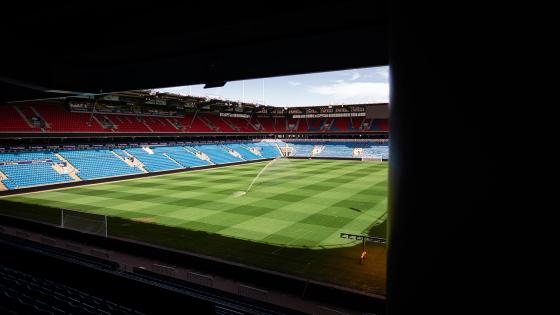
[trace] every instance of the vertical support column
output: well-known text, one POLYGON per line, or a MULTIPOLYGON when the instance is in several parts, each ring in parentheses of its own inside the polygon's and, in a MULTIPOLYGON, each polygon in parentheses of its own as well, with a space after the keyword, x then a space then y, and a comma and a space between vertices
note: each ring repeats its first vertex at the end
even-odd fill
POLYGON ((508 238, 513 235, 503 232, 517 225, 505 223, 513 215, 503 212, 506 202, 516 197, 500 195, 506 184, 504 160, 500 160, 501 144, 508 137, 506 133, 515 129, 503 122, 507 109, 502 98, 507 92, 498 90, 502 75, 498 66, 502 57, 492 55, 492 43, 497 43, 495 38, 485 42, 489 29, 481 29, 484 22, 478 17, 484 11, 476 8, 450 12, 444 11, 442 3, 411 2, 396 0, 391 2, 390 61, 391 80, 390 121, 389 229, 387 311, 388 315, 421 313, 444 314, 504 313, 503 307, 515 302, 511 299, 501 301, 499 295, 517 286, 505 284, 519 278, 515 273, 508 273, 507 268, 520 258, 509 259, 508 238), (436 138, 426 153, 426 138, 436 138), (470 155, 474 152, 485 158, 474 162, 470 155))

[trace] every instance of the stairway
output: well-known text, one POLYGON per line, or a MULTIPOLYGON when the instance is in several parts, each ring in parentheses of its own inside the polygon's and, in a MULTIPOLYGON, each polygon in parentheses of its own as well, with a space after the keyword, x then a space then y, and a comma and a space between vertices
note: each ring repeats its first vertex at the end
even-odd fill
POLYGON ((155 132, 154 131, 148 124, 145 120, 142 120, 143 125, 151 132, 155 132))
MULTIPOLYGON (((132 162, 126 160, 124 161, 128 164, 138 168, 138 170, 139 168, 142 172, 147 173, 149 172, 144 168, 144 164, 133 155, 128 152, 129 151, 123 150, 122 150, 127 156, 133 158, 134 161, 132 162)), ((113 153, 120 157, 119 155, 114 152, 113 153)))
POLYGON ((166 153, 163 153, 164 157, 165 156, 178 165, 183 168, 187 168, 187 166, 185 166, 180 163, 174 159, 166 153))
POLYGON ((30 108, 36 116, 40 118, 44 123, 46 128, 51 128, 51 127, 48 121, 45 120, 42 116, 35 108, 36 107, 30 106, 30 108))
POLYGON ((8 176, 4 175, 0 170, 0 191, 4 190, 8 190, 8 189, 4 184, 2 181, 8 178, 6 177, 8 176))
POLYGON ((214 165, 215 163, 210 160, 210 159, 204 152, 196 150, 195 148, 189 147, 184 147, 184 149, 193 154, 198 158, 201 160, 207 161, 210 165, 214 165))
POLYGON ((78 169, 75 167, 66 159, 61 155, 58 153, 54 153, 55 156, 62 161, 66 163, 67 167, 67 174, 71 177, 76 181, 81 181, 82 179, 76 174, 79 173, 79 169, 78 169))
POLYGON ((241 160, 245 161, 246 159, 238 152, 225 146, 223 147, 226 148, 227 152, 231 155, 241 159, 241 160))
POLYGON ((321 153, 325 148, 325 146, 323 145, 315 145, 312 150, 311 155, 311 157, 317 156, 316 155, 321 153))
POLYGON ((179 130, 182 128, 178 128, 178 127, 175 123, 170 120, 168 119, 170 118, 165 118, 165 119, 169 124, 175 128, 175 129, 179 130))
POLYGON ((254 154, 261 157, 262 159, 263 157, 260 151, 256 148, 247 146, 247 145, 242 144, 240 145, 254 154))
POLYGON ((363 155, 363 148, 354 148, 352 156, 354 158, 361 158, 363 155))
POLYGON ((255 124, 249 120, 248 124, 256 131, 260 131, 264 130, 264 126, 257 120, 259 119, 255 119, 256 122, 260 128, 257 128, 255 124))
POLYGON ((205 117, 201 116, 197 116, 207 127, 214 131, 219 131, 219 128, 216 126, 209 120, 205 117))
POLYGON ((27 124, 30 128, 34 128, 34 127, 31 123, 27 118, 25 114, 21 111, 21 109, 16 106, 13 106, 13 107, 15 110, 22 118, 27 124))
POLYGON ((221 120, 233 130, 237 131, 238 133, 240 130, 240 128, 232 123, 232 122, 226 119, 227 118, 220 117, 221 120))

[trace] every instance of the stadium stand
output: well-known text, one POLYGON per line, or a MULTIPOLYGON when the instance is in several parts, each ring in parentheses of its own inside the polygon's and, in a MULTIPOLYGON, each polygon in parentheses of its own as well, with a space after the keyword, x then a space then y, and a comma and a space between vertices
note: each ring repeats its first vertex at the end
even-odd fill
POLYGON ((388 144, 384 142, 347 142, 320 141, 302 142, 264 142, 237 142, 217 144, 204 144, 181 146, 159 146, 103 149, 64 150, 57 152, 46 151, 42 152, 0 153, 0 182, 8 189, 15 189, 33 186, 102 178, 178 169, 205 166, 213 164, 223 164, 269 158, 276 158, 282 156, 279 147, 290 146, 293 150, 292 156, 299 157, 323 157, 346 158, 376 157, 389 158, 388 144), (67 162, 78 171, 75 175, 63 172, 67 162), (360 155, 355 155, 355 149, 360 149, 360 155))
POLYGON ((304 118, 296 119, 288 117, 257 117, 253 119, 234 117, 221 117, 211 113, 185 113, 178 117, 163 117, 145 115, 121 114, 101 112, 90 113, 82 112, 71 112, 61 103, 45 103, 24 104, 12 105, 3 105, 4 110, 0 122, 0 132, 14 132, 61 133, 65 132, 82 133, 167 133, 171 132, 232 133, 279 132, 351 132, 355 131, 368 132, 388 132, 388 119, 365 119, 360 117, 316 118, 304 118))
POLYGON ((364 118, 360 117, 351 117, 347 119, 349 120, 349 122, 348 129, 352 131, 360 130, 360 126, 361 126, 364 120, 364 118))
POLYGON ((309 157, 312 155, 312 151, 315 145, 314 143, 307 143, 303 144, 297 143, 286 143, 290 146, 293 147, 294 151, 293 156, 302 157, 309 157))
POLYGON ((324 144, 324 149, 315 156, 320 157, 331 157, 352 158, 353 156, 354 148, 359 147, 359 144, 353 143, 342 142, 340 143, 334 143, 324 144))
POLYGON ((389 129, 388 119, 373 119, 372 123, 369 129, 369 130, 376 131, 388 131, 389 129))
POLYGON ((267 118, 257 118, 256 120, 262 127, 261 131, 270 132, 274 132, 275 130, 275 123, 273 119, 267 118))
POLYGON ((235 126, 240 130, 237 131, 244 132, 253 132, 258 131, 250 124, 250 120, 245 118, 232 117, 224 118, 224 120, 231 122, 231 124, 235 126))
POLYGON ((199 118, 201 117, 196 117, 199 115, 192 114, 188 113, 190 114, 185 114, 181 121, 182 126, 182 131, 187 132, 213 132, 213 129, 208 126, 204 121, 199 118))
POLYGON ((372 156, 381 157, 384 159, 389 159, 389 147, 386 145, 381 145, 369 144, 363 148, 363 156, 372 156))
POLYGON ((147 171, 152 172, 168 170, 182 168, 181 164, 178 164, 164 155, 160 152, 151 154, 141 148, 131 148, 126 150, 129 153, 137 159, 144 164, 144 167, 147 171))
POLYGON ((18 113, 16 106, 3 106, 2 115, 0 115, 0 132, 16 131, 21 132, 31 132, 35 131, 36 132, 40 130, 37 128, 32 128, 30 124, 24 119, 23 114, 18 113))
POLYGON ((52 167, 52 163, 35 163, 31 164, 5 165, 0 165, 0 169, 8 178, 3 181, 7 188, 11 189, 41 185, 73 181, 73 180, 69 175, 63 174, 58 174, 52 167))
POLYGON ((338 118, 334 118, 334 121, 330 129, 332 131, 351 130, 351 127, 350 118, 346 117, 336 117, 338 118))
POLYGON ((275 143, 261 142, 257 143, 248 143, 247 146, 255 149, 260 152, 261 156, 264 158, 276 158, 281 156, 281 153, 275 143))
POLYGON ((73 178, 66 174, 60 174, 52 168, 54 164, 62 162, 53 154, 48 151, 43 153, 6 153, 0 154, 0 170, 6 178, 1 182, 9 189, 13 189, 33 186, 50 184, 73 181, 73 178))
POLYGON ((242 159, 231 154, 224 147, 220 147, 215 145, 195 145, 191 147, 197 150, 204 152, 210 159, 214 164, 222 164, 229 163, 238 162, 242 161, 242 159))
POLYGON ((389 150, 387 142, 365 142, 361 141, 359 142, 286 142, 287 145, 293 148, 293 156, 298 157, 331 157, 346 158, 373 157, 380 157, 384 159, 389 159, 389 150), (360 156, 355 156, 353 151, 357 148, 361 148, 363 154, 360 156), (320 147, 316 154, 313 153, 315 147, 320 147))
POLYGON ((110 131, 102 127, 102 126, 93 115, 86 113, 76 113, 70 112, 64 109, 63 106, 56 104, 40 104, 35 107, 42 117, 48 123, 49 127, 44 130, 47 132, 106 132, 110 131))
POLYGON ((142 121, 142 117, 131 116, 125 115, 106 115, 105 118, 108 119, 116 126, 115 130, 122 132, 152 132, 153 130, 146 124, 142 121))
POLYGON ((312 119, 308 119, 309 125, 308 130, 311 131, 319 131, 321 128, 323 124, 324 118, 310 118, 312 119))
POLYGON ((208 162, 197 157, 193 152, 189 150, 185 147, 179 146, 174 147, 172 146, 167 146, 163 147, 152 147, 155 154, 159 153, 167 157, 171 160, 176 162, 185 168, 203 166, 208 165, 208 162))
POLYGON ((142 313, 132 309, 73 288, 65 285, 41 278, 10 268, 0 265, 0 311, 4 314, 50 314, 54 315, 61 314, 103 314, 140 315, 142 313))
POLYGON ((231 144, 227 144, 226 147, 233 150, 237 152, 246 160, 251 160, 262 159, 263 157, 252 152, 250 146, 249 148, 246 144, 242 144, 235 143, 231 144))
POLYGON ((113 154, 111 150, 85 150, 67 151, 60 151, 60 155, 66 159, 75 167, 79 170, 78 176, 83 180, 116 176, 142 173, 140 169, 132 166, 130 166, 113 154))
POLYGON ((177 132, 180 130, 174 126, 171 122, 171 121, 166 118, 160 117, 151 117, 147 116, 149 117, 144 117, 144 121, 147 126, 149 126, 149 129, 153 131, 154 132, 177 132))
POLYGON ((237 130, 233 128, 237 126, 232 126, 227 123, 224 119, 218 116, 210 115, 202 115, 198 117, 200 117, 207 120, 210 123, 216 127, 216 131, 219 132, 236 132, 237 130))

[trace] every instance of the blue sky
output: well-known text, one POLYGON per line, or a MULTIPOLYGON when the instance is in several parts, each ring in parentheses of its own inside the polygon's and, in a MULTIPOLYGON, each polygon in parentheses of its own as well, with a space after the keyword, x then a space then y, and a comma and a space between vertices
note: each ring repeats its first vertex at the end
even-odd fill
POLYGON ((203 89, 203 85, 184 86, 158 89, 154 91, 178 93, 184 95, 192 95, 263 104, 263 93, 264 95, 264 104, 283 107, 302 106, 312 106, 383 102, 387 102, 389 93, 388 72, 388 67, 377 67, 373 68, 364 68, 349 70, 276 77, 261 79, 228 82, 224 87, 207 89, 203 89))

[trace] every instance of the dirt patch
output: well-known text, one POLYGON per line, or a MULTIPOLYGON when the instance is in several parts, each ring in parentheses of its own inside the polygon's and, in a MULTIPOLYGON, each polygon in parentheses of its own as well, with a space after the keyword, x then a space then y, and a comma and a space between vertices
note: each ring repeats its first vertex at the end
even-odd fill
POLYGON ((157 222, 157 218, 155 217, 140 217, 136 218, 132 218, 129 220, 134 221, 145 223, 152 223, 157 222))

